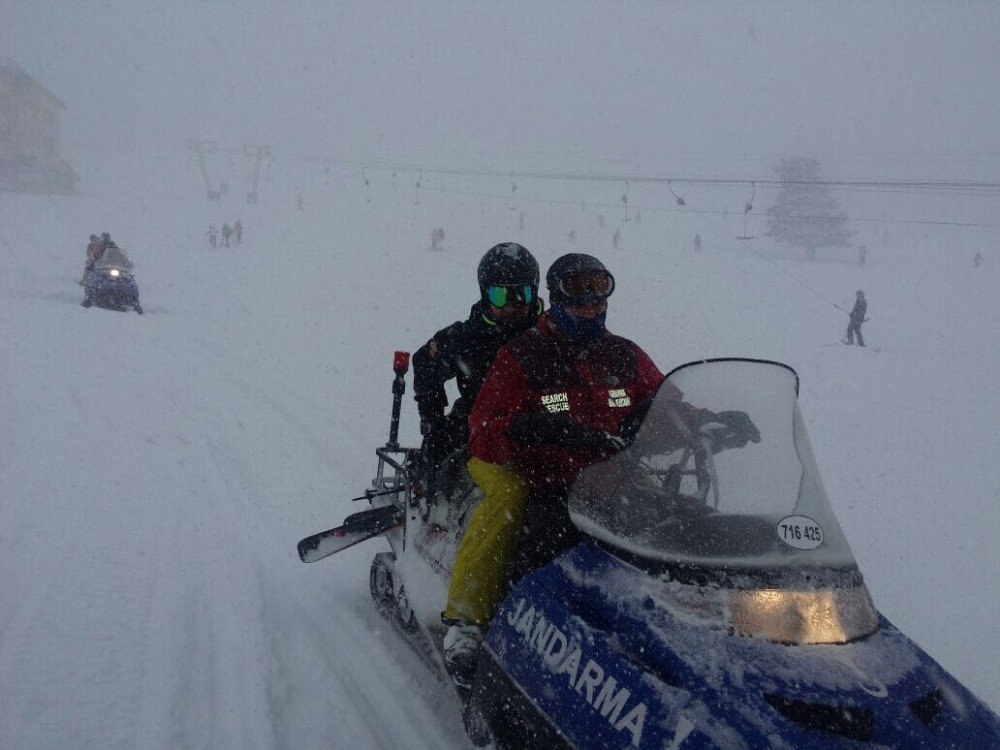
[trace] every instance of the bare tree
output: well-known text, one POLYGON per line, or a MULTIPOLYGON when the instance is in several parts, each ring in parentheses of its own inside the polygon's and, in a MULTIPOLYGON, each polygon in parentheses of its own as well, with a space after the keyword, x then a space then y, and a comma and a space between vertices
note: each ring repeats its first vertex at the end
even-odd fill
POLYGON ((817 249, 827 247, 848 247, 855 233, 847 227, 848 218, 826 184, 820 184, 820 163, 816 158, 794 157, 781 160, 774 169, 783 185, 769 213, 766 235, 792 247, 805 248, 808 258, 815 258, 817 249))

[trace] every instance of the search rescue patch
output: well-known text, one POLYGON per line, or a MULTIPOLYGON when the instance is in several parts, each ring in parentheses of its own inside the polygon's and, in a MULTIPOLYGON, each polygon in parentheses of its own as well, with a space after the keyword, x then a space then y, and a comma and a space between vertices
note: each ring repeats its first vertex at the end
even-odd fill
POLYGON ((631 406, 631 401, 625 389, 609 389, 608 394, 608 406, 611 408, 621 408, 631 406))
POLYGON ((550 413, 556 413, 564 411, 569 411, 568 393, 562 392, 560 393, 550 394, 541 396, 541 402, 550 413))

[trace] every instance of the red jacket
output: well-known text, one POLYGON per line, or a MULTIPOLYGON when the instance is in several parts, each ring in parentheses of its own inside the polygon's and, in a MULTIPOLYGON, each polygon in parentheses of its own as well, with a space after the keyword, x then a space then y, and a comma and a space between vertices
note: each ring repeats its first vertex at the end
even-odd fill
POLYGON ((568 486, 580 470, 602 457, 593 449, 549 445, 521 446, 508 435, 514 417, 522 413, 538 412, 565 413, 583 426, 617 434, 622 420, 638 405, 654 396, 664 377, 646 353, 630 340, 606 332, 600 339, 580 347, 570 342, 551 312, 546 312, 534 327, 501 348, 482 386, 470 415, 469 449, 472 456, 493 464, 514 463, 533 486, 557 489, 568 486))

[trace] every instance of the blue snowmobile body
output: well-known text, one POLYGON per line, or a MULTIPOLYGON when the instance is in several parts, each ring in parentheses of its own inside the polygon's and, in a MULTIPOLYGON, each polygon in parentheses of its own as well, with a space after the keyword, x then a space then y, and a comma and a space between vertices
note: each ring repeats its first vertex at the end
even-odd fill
POLYGON ((84 277, 85 307, 93 305, 104 308, 124 311, 130 309, 142 314, 137 283, 132 273, 132 264, 123 250, 115 246, 105 250, 101 258, 91 270, 87 271, 84 277))
MULTIPOLYGON (((567 511, 585 541, 517 581, 493 618, 482 646, 471 691, 463 690, 465 727, 474 743, 509 750, 568 748, 646 748, 664 750, 787 748, 1000 748, 1000 719, 877 611, 824 491, 797 403, 798 377, 790 367, 772 362, 730 359, 691 363, 669 373, 672 388, 661 388, 628 448, 581 471, 569 493, 567 511), (743 411, 759 432, 759 442, 727 443, 718 423, 689 425, 677 396, 712 412, 743 411)), ((459 539, 481 492, 461 477, 433 498, 425 496, 413 468, 419 451, 396 443, 406 357, 398 352, 390 441, 380 449, 377 475, 363 496, 373 507, 349 517, 343 525, 301 540, 298 550, 303 562, 317 561, 374 536, 384 536, 392 551, 376 553, 368 579, 375 604, 441 677, 444 628, 440 619, 459 539)))
POLYGON ((490 625, 465 718, 472 739, 507 748, 713 748, 1000 747, 1000 719, 876 610, 822 488, 796 402, 797 376, 784 365, 742 360, 718 360, 681 367, 668 376, 692 404, 746 411, 761 431, 762 443, 719 452, 702 433, 683 435, 667 401, 658 396, 635 442, 619 456, 586 469, 570 492, 569 507, 574 524, 588 535, 585 542, 520 580, 490 625))
POLYGON ((589 541, 521 581, 491 625, 470 707, 479 714, 477 721, 488 726, 502 748, 665 748, 858 747, 860 742, 895 748, 934 747, 995 748, 1000 737, 997 717, 882 616, 870 637, 846 644, 808 645, 773 643, 732 633, 721 616, 719 591, 673 582, 650 587, 648 574, 589 541))

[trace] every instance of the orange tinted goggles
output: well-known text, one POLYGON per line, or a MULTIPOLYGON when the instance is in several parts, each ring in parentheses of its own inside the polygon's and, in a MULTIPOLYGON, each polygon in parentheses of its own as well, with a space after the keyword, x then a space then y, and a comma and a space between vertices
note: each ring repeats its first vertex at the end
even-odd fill
POLYGON ((558 280, 558 288, 567 298, 584 302, 594 302, 606 299, 613 293, 615 286, 614 278, 610 273, 603 271, 585 271, 566 275, 558 280))

